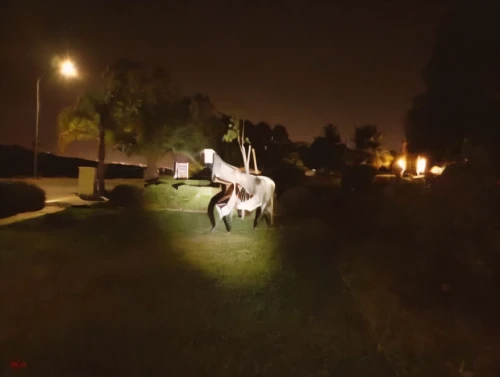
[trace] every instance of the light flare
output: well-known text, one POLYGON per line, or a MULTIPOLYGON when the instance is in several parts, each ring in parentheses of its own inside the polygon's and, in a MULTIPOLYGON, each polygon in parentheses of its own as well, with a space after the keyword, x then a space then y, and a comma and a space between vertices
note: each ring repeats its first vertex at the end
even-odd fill
POLYGON ((75 66, 71 60, 66 60, 64 61, 63 61, 60 68, 60 72, 63 76, 70 77, 76 77, 77 75, 77 71, 75 66))
POLYGON ((402 157, 398 159, 396 163, 402 169, 400 174, 403 175, 403 174, 406 170, 407 163, 406 161, 406 157, 402 157))
POLYGON ((431 173, 435 175, 441 175, 443 172, 445 168, 443 165, 443 167, 437 166, 433 166, 430 170, 431 173))
POLYGON ((418 156, 417 159, 416 168, 416 172, 417 176, 425 173, 426 167, 427 162, 426 159, 420 156, 418 156))

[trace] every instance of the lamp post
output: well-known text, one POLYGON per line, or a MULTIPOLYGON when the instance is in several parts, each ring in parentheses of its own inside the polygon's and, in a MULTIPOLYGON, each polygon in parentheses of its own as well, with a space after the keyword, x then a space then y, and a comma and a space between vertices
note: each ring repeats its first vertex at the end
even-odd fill
MULTIPOLYGON (((39 123, 40 101, 40 82, 44 76, 42 75, 37 78, 36 85, 36 120, 35 131, 34 154, 34 178, 37 179, 38 177, 38 149, 39 127, 39 123)), ((77 77, 77 71, 73 63, 69 60, 66 60, 61 63, 59 71, 62 76, 67 77, 77 77)))

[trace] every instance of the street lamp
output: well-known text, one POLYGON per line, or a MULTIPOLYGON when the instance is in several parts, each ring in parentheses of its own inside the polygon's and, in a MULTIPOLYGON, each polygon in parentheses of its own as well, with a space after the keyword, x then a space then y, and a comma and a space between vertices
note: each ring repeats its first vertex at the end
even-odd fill
MULTIPOLYGON (((44 75, 42 75, 37 78, 36 87, 36 123, 35 132, 34 155, 34 178, 37 179, 38 177, 37 170, 38 148, 39 126, 40 98, 40 83, 44 75)), ((61 62, 59 68, 59 72, 62 76, 70 78, 77 76, 77 71, 72 61, 68 59, 61 62)))

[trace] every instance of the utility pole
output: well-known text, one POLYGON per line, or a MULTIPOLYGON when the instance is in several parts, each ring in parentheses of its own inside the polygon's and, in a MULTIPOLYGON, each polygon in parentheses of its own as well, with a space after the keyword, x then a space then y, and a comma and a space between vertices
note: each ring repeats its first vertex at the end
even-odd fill
POLYGON ((40 85, 41 77, 37 77, 36 88, 36 124, 35 131, 34 152, 34 179, 37 179, 38 177, 37 167, 38 163, 38 146, 39 140, 38 142, 39 132, 39 123, 40 101, 40 85))

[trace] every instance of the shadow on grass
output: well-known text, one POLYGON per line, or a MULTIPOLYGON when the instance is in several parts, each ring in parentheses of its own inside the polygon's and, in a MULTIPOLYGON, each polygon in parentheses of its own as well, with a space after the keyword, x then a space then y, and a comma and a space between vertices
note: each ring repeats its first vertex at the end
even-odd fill
POLYGON ((206 375, 229 376, 302 376, 306 375, 391 376, 390 369, 381 355, 377 353, 375 343, 334 269, 328 261, 335 244, 323 246, 314 237, 314 232, 299 228, 307 225, 298 223, 282 232, 262 226, 255 231, 251 230, 251 218, 235 222, 232 234, 228 236, 221 227, 211 234, 208 220, 205 215, 184 213, 69 209, 65 212, 0 230, 2 256, 9 255, 1 269, 0 292, 4 306, 0 314, 0 353, 4 364, 12 360, 27 361, 26 375, 39 376, 125 376, 206 375))
POLYGON ((176 190, 177 190, 182 186, 201 187, 217 187, 220 185, 211 183, 207 184, 192 184, 183 182, 179 182, 181 183, 172 184, 172 187, 176 190))

